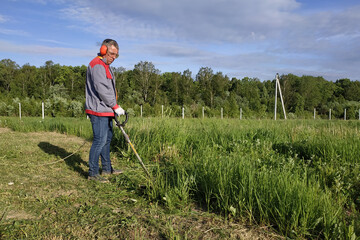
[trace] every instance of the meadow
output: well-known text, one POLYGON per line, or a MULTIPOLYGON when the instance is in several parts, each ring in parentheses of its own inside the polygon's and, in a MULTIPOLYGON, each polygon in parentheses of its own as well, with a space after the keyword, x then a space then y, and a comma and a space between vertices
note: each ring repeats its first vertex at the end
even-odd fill
MULTIPOLYGON (((216 119, 132 118, 124 128, 151 174, 150 180, 145 175, 119 130, 115 129, 112 151, 116 160, 126 166, 128 171, 134 173, 125 178, 116 178, 115 184, 139 186, 135 192, 143 201, 160 206, 170 212, 186 212, 194 205, 207 212, 215 214, 226 221, 241 222, 256 226, 266 226, 282 236, 292 239, 355 239, 360 236, 360 121, 320 120, 256 120, 216 119)), ((80 137, 91 141, 91 126, 88 120, 77 118, 55 118, 42 120, 38 118, 23 118, 21 122, 15 118, 0 117, 0 126, 26 133, 44 131, 57 132, 80 137)), ((180 233, 177 237, 187 239, 180 233)), ((112 197, 117 197, 115 192, 112 197)), ((165 238, 175 239, 169 236, 165 238)))

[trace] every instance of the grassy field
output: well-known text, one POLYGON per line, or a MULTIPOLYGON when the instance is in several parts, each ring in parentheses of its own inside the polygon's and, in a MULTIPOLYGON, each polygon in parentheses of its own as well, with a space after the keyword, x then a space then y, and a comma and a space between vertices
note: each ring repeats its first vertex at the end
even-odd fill
POLYGON ((112 158, 117 167, 127 170, 124 175, 112 178, 110 184, 102 185, 86 181, 87 157, 91 139, 91 126, 87 119, 48 119, 44 121, 34 118, 26 118, 21 122, 14 118, 0 118, 0 127, 7 127, 1 134, 0 159, 1 169, 0 232, 5 239, 12 238, 84 239, 97 237, 105 239, 119 238, 138 239, 234 239, 238 238, 255 239, 280 238, 279 235, 297 239, 356 239, 360 234, 360 202, 359 121, 293 120, 289 121, 216 119, 175 119, 137 118, 131 119, 125 129, 152 175, 151 180, 147 179, 121 134, 116 129, 112 149, 112 158), (256 229, 249 229, 238 223, 244 223, 256 229), (275 231, 278 235, 272 235, 269 231, 275 231), (76 153, 64 160, 70 153, 76 153))

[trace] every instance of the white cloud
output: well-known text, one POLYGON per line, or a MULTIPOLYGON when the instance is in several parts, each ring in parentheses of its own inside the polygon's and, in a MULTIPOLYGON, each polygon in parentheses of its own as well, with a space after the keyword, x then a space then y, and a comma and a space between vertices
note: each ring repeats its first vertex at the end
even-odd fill
POLYGON ((94 53, 93 51, 88 50, 84 50, 72 48, 51 47, 38 45, 20 45, 0 40, 0 52, 5 53, 29 55, 37 55, 60 56, 83 57, 93 57, 94 53))
POLYGON ((72 44, 60 41, 59 41, 52 39, 38 39, 38 41, 45 42, 45 43, 49 43, 59 45, 72 45, 72 44))
POLYGON ((21 36, 28 36, 29 34, 28 32, 21 30, 17 30, 4 28, 0 28, 0 34, 8 35, 21 36))
POLYGON ((290 14, 292 10, 298 8, 299 4, 293 0, 260 0, 248 1, 230 0, 226 1, 222 0, 190 0, 174 1, 160 0, 148 1, 142 0, 120 1, 113 0, 107 1, 105 8, 103 1, 97 0, 89 1, 77 1, 77 5, 62 10, 62 13, 67 17, 81 21, 86 25, 90 24, 97 27, 90 27, 89 30, 99 33, 107 33, 111 32, 119 37, 126 38, 156 39, 160 38, 173 39, 183 39, 191 41, 220 42, 218 41, 240 42, 247 40, 262 40, 276 32, 287 26, 297 19, 296 15, 290 14))
POLYGON ((2 15, 0 15, 0 23, 4 23, 8 21, 8 18, 6 16, 2 15))
POLYGON ((157 0, 149 1, 141 0, 121 1, 113 0, 107 1, 105 8, 103 1, 97 0, 82 1, 78 0, 75 5, 61 10, 64 18, 76 20, 78 28, 104 36, 113 36, 119 39, 138 40, 180 41, 208 43, 236 43, 240 44, 252 42, 263 42, 268 41, 275 46, 285 44, 286 51, 301 51, 317 48, 319 39, 328 41, 336 36, 344 35, 345 39, 351 35, 356 37, 359 33, 360 6, 337 12, 323 12, 301 15, 298 10, 301 5, 294 0, 255 0, 251 1, 227 0, 187 0, 177 1, 157 0))

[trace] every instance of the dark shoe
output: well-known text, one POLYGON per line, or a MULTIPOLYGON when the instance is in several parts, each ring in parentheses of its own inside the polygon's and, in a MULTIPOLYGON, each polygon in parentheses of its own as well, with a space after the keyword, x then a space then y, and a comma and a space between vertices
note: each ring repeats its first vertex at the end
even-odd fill
POLYGON ((88 179, 89 180, 91 180, 103 183, 109 183, 109 180, 100 176, 101 175, 97 175, 93 176, 89 176, 88 179))
POLYGON ((121 170, 112 169, 112 171, 110 172, 102 172, 101 175, 104 176, 108 176, 112 174, 114 175, 118 175, 123 173, 123 171, 121 170))

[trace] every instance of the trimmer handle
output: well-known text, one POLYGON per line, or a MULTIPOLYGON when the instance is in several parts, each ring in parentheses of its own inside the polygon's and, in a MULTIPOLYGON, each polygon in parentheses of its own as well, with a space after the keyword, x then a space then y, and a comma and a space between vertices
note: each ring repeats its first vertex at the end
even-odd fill
POLYGON ((124 127, 128 120, 128 114, 125 110, 125 119, 121 124, 117 116, 116 117, 116 113, 114 118, 116 123, 116 124, 118 127, 122 126, 120 127, 124 127))

